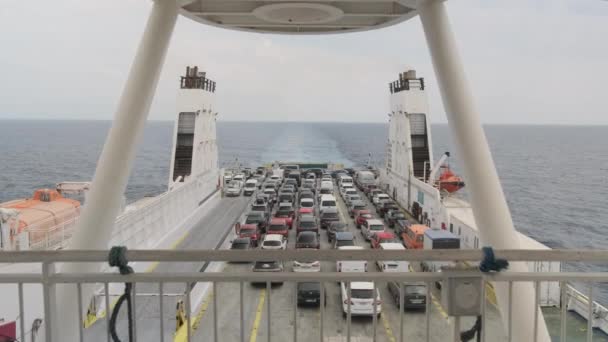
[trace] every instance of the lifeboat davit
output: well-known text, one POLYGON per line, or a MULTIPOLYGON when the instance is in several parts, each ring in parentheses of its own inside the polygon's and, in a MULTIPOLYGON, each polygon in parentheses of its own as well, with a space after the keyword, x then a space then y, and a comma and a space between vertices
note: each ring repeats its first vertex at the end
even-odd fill
POLYGON ((459 190, 464 187, 465 183, 460 177, 453 173, 450 169, 446 167, 439 177, 439 189, 447 191, 449 193, 453 193, 459 190))

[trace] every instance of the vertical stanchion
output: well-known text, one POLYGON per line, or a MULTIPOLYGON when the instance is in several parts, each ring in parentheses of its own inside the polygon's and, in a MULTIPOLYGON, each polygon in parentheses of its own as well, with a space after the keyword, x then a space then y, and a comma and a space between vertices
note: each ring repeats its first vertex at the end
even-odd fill
POLYGON ((105 310, 106 328, 107 342, 111 342, 111 337, 109 332, 110 330, 110 320, 111 312, 109 296, 110 296, 109 291, 109 285, 106 281, 106 283, 104 283, 105 301, 105 310))
POLYGON ((267 296, 267 342, 271 342, 271 283, 269 280, 266 284, 267 296))
POLYGON ((431 304, 431 282, 426 282, 426 300, 425 321, 425 338, 426 342, 430 342, 430 326, 431 304))
POLYGON ((293 318, 294 322, 294 329, 293 342, 297 342, 297 326, 298 306, 298 283, 294 281, 294 314, 293 318))
POLYGON ((25 326, 24 305, 24 300, 23 295, 24 297, 23 288, 23 283, 19 283, 18 285, 19 305, 19 309, 20 317, 19 315, 20 325, 20 340, 23 341, 25 340, 25 326))
POLYGON ((213 313, 214 311, 213 322, 214 325, 213 330, 214 342, 218 342, 218 327, 219 323, 218 312, 217 300, 218 294, 218 289, 217 282, 213 282, 213 290, 212 294, 213 298, 213 313))
POLYGON ((400 293, 399 298, 399 307, 400 323, 399 327, 400 331, 399 336, 399 342, 403 342, 404 334, 404 286, 403 282, 399 282, 399 289, 400 293))
POLYGON ((159 316, 160 338, 160 342, 164 342, 165 338, 164 337, 164 289, 164 284, 163 282, 159 282, 159 316))
POLYGON ((592 281, 590 284, 588 300, 587 326, 587 330, 586 341, 588 342, 592 342, 593 338, 593 290, 594 284, 592 281))
POLYGON ((77 302, 77 307, 79 326, 79 341, 82 342, 84 341, 83 326, 83 308, 82 303, 83 305, 82 298, 82 286, 80 282, 78 282, 77 285, 77 297, 78 295, 77 302))
POLYGON ((325 286, 323 282, 320 283, 321 286, 320 289, 320 307, 320 342, 324 342, 324 315, 326 303, 325 298, 325 286))
POLYGON ((241 342, 245 342, 245 323, 244 302, 244 285, 242 281, 240 283, 240 332, 241 342))
POLYGON ((561 304, 560 311, 560 342, 566 342, 567 326, 566 318, 567 312, 567 290, 565 281, 560 281, 560 306, 561 304))

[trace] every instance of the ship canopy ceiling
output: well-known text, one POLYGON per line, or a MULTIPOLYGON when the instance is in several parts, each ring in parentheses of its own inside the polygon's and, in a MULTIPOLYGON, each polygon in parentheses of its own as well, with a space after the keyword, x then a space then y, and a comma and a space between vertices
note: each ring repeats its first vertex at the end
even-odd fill
POLYGON ((321 1, 289 0, 262 1, 252 0, 182 0, 184 4, 182 8, 182 14, 198 22, 231 29, 270 33, 299 34, 336 33, 375 29, 397 24, 413 17, 416 13, 416 0, 341 0, 336 1, 326 0, 321 1))

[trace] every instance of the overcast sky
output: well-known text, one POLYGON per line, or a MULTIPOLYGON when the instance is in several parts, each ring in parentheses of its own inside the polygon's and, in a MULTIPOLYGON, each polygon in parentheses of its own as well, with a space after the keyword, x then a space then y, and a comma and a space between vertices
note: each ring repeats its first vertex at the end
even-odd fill
MULTIPOLYGON (((386 122, 388 109, 388 85, 407 65, 415 68, 427 80, 432 122, 446 122, 430 60, 418 18, 390 28, 368 32, 325 36, 283 36, 236 32, 204 26, 181 17, 177 24, 150 117, 159 120, 173 120, 178 79, 188 64, 201 66, 218 84, 217 107, 222 120, 329 121, 386 122)), ((608 124, 608 0, 450 0, 448 6, 456 36, 484 123, 553 124, 608 124)), ((151 6, 148 0, 2 0, 0 7, 0 118, 83 119, 111 119, 151 6)))

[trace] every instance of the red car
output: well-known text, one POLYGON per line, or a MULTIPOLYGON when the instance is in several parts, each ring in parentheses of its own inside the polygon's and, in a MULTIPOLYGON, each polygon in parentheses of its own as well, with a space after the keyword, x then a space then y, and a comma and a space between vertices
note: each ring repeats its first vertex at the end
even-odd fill
POLYGON ((373 218, 373 216, 370 210, 358 210, 354 218, 357 228, 361 228, 362 225, 369 219, 373 218))
POLYGON ((282 211, 277 211, 275 214, 274 218, 278 218, 283 219, 285 220, 287 225, 290 228, 288 229, 292 229, 293 225, 293 215, 288 212, 282 211))
POLYGON ((261 230, 257 224, 246 224, 236 223, 235 228, 236 233, 241 239, 246 237, 250 238, 251 242, 254 247, 257 247, 259 244, 261 236, 261 230))
POLYGON ((382 243, 386 243, 390 242, 401 243, 400 239, 396 237, 393 233, 389 232, 380 232, 373 234, 370 239, 371 247, 375 249, 380 247, 381 242, 382 243))
POLYGON ((287 220, 283 218, 272 218, 267 228, 266 233, 269 234, 278 234, 283 235, 287 240, 288 236, 288 227, 287 220))
POLYGON ((314 212, 313 208, 302 207, 304 208, 300 208, 298 212, 298 216, 300 217, 304 215, 313 215, 314 217, 314 212))

